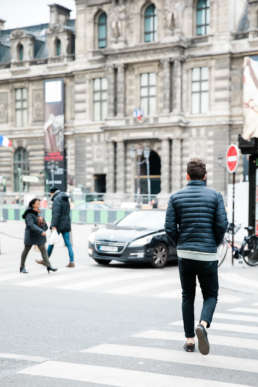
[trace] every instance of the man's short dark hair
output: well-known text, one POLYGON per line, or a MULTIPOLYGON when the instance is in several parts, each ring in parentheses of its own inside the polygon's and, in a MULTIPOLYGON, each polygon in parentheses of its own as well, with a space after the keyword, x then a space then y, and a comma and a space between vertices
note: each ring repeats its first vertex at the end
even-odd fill
POLYGON ((50 193, 55 193, 58 189, 59 188, 53 187, 50 188, 50 193))
POLYGON ((194 158, 190 160, 187 165, 187 172, 191 179, 192 180, 203 180, 203 179, 207 172, 206 169, 206 165, 203 160, 196 158, 194 158))

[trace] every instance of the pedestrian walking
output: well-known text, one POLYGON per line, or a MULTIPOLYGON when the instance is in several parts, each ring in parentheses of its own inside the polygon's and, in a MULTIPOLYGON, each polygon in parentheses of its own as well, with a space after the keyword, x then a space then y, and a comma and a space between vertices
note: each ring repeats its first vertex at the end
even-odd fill
POLYGON ((48 255, 45 247, 46 239, 46 231, 48 227, 43 217, 40 216, 40 199, 35 198, 30 201, 28 208, 22 216, 26 224, 24 242, 25 246, 21 256, 20 272, 24 274, 28 272, 25 267, 26 258, 33 245, 37 245, 39 249, 44 263, 47 269, 48 273, 51 271, 56 271, 57 269, 52 267, 49 261, 48 255))
MULTIPOLYGON (((53 200, 52 209, 52 218, 50 227, 52 231, 56 230, 60 234, 61 232, 66 247, 67 247, 69 255, 69 264, 65 267, 71 268, 75 268, 74 258, 74 254, 71 241, 71 228, 70 207, 69 198, 68 194, 59 190, 55 186, 49 190, 52 202, 53 200)), ((50 257, 53 251, 54 245, 49 243, 48 250, 48 256, 50 257)), ((36 261, 41 264, 45 263, 42 261, 36 261)))
POLYGON ((205 163, 199 159, 191 159, 187 165, 187 186, 174 194, 170 198, 166 214, 165 229, 169 240, 172 245, 176 246, 177 250, 179 271, 182 290, 182 309, 184 328, 186 340, 183 348, 188 352, 193 352, 195 349, 195 343, 194 338, 196 333, 198 340, 199 351, 204 355, 209 354, 209 343, 206 329, 210 327, 217 302, 219 284, 218 283, 218 271, 217 248, 222 241, 227 228, 227 218, 222 195, 214 190, 206 187, 206 179, 207 175, 205 163), (196 287, 196 279, 197 277, 202 291, 203 299, 203 305, 199 323, 194 331, 194 306, 196 287))

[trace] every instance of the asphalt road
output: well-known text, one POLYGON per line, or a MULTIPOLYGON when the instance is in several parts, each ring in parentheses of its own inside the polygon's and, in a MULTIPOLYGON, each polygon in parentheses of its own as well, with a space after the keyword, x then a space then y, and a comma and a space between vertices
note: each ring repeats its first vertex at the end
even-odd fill
MULTIPOLYGON (((52 261, 59 269, 57 273, 49 274, 34 262, 39 253, 32 251, 28 260, 29 275, 21 275, 18 271, 22 240, 23 224, 19 222, 0 223, 1 254, 0 259, 0 299, 1 307, 0 330, 0 387, 30 387, 131 386, 147 387, 196 386, 258 386, 258 306, 256 281, 257 273, 256 267, 250 271, 249 286, 245 284, 248 272, 237 268, 232 273, 226 265, 221 275, 220 299, 213 324, 210 330, 211 353, 206 358, 198 353, 188 354, 182 350, 183 340, 180 299, 180 288, 176 264, 160 270, 153 269, 146 266, 127 266, 115 263, 107 267, 98 266, 86 257, 88 228, 84 226, 75 226, 73 235, 77 265, 75 269, 64 268, 68 260, 66 250, 61 243, 55 248, 52 261)), ((201 306, 201 297, 198 292, 196 307, 196 319, 201 306)))

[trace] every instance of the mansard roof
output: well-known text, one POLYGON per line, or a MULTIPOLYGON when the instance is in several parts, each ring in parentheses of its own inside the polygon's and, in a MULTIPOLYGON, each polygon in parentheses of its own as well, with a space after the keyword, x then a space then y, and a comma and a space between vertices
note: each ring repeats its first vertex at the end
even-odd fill
MULTIPOLYGON (((11 29, 3 30, 0 31, 0 65, 6 65, 10 63, 11 59, 11 36, 14 31, 23 31, 27 35, 33 36, 35 40, 34 53, 34 59, 47 59, 48 56, 46 40, 46 33, 50 26, 49 22, 44 24, 34 25, 11 29)), ((67 23, 63 28, 70 31, 75 32, 75 21, 76 20, 72 19, 67 21, 67 23)))

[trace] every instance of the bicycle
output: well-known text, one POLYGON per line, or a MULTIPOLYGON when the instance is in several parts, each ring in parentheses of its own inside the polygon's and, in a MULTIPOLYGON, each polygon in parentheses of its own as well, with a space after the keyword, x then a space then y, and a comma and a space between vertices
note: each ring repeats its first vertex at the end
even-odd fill
MULTIPOLYGON (((223 241, 218 248, 218 267, 220 267, 225 260, 229 248, 233 249, 233 258, 237 260, 243 260, 247 265, 252 266, 258 266, 258 237, 254 234, 249 235, 245 236, 240 247, 236 246, 237 245, 232 246, 232 239, 233 223, 229 224, 229 225, 223 241)), ((253 232, 254 228, 249 226, 244 228, 250 233, 253 232)), ((236 233, 240 229, 240 225, 234 227, 236 233)))

